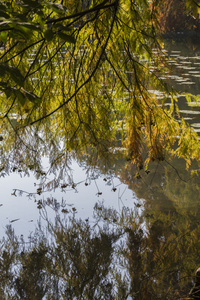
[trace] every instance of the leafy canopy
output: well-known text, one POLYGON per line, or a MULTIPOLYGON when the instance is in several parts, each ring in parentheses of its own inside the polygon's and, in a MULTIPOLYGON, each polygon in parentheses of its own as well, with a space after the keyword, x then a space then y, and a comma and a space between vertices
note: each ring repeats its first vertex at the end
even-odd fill
MULTIPOLYGON (((41 173, 40 159, 41 155, 48 154, 52 168, 63 166, 73 150, 81 152, 95 147, 101 155, 105 155, 120 143, 126 147, 129 158, 140 168, 151 160, 163 160, 168 153, 186 158, 188 166, 193 158, 200 159, 198 137, 184 121, 175 119, 174 114, 179 115, 175 95, 160 78, 167 67, 162 51, 163 45, 158 36, 159 25, 157 21, 158 8, 161 1, 101 0, 88 1, 66 0, 55 2, 44 0, 31 1, 27 0, 0 1, 0 127, 1 159, 0 172, 7 172, 17 166, 23 170, 32 169, 41 173), (169 96, 172 104, 169 108, 163 104, 169 96), (156 96, 155 90, 162 92, 162 100, 156 96), (175 149, 171 147, 176 141, 178 145, 175 149), (148 154, 144 160, 143 156, 145 150, 148 154)), ((199 7, 194 1, 187 1, 188 8, 195 7, 195 13, 199 13, 199 7)))

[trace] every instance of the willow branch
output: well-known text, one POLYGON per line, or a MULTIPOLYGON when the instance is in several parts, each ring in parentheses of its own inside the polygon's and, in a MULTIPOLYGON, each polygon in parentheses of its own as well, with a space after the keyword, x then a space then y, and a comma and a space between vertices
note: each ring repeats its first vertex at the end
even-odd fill
POLYGON ((56 19, 53 19, 46 22, 46 24, 53 23, 53 24, 66 20, 72 19, 78 17, 82 17, 93 12, 95 12, 99 10, 106 9, 115 6, 118 2, 118 0, 115 0, 113 3, 105 5, 108 1, 109 0, 105 0, 100 4, 90 9, 86 10, 82 12, 77 13, 67 16, 56 19))
POLYGON ((0 118, 2 119, 6 118, 11 110, 15 102, 16 98, 16 96, 13 100, 13 101, 10 107, 4 116, 0 118))
MULTIPOLYGON (((84 86, 89 83, 95 74, 98 69, 100 63, 104 54, 109 40, 112 32, 113 30, 116 14, 117 7, 116 5, 113 18, 109 32, 108 36, 104 45, 102 48, 102 51, 100 56, 97 62, 95 67, 90 75, 79 87, 72 95, 71 97, 70 97, 55 109, 46 115, 30 123, 30 125, 32 125, 38 122, 43 120, 52 115, 60 109, 65 105, 71 101, 84 86)), ((117 3, 118 3, 118 1, 114 2, 117 3)))
MULTIPOLYGON (((21 51, 17 53, 12 57, 10 58, 6 61, 4 62, 7 63, 13 59, 18 56, 22 53, 23 53, 30 48, 34 46, 43 41, 44 41, 44 38, 40 39, 40 40, 35 42, 21 50, 21 51)), ((0 60, 2 58, 1 56, 0 60)))

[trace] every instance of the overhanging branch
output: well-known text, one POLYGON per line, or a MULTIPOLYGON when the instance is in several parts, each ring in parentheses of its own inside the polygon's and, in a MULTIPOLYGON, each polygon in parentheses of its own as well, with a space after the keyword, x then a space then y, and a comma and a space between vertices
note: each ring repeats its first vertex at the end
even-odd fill
POLYGON ((100 10, 105 9, 116 6, 117 3, 118 5, 118 0, 116 0, 112 3, 105 5, 109 0, 105 0, 100 4, 90 9, 80 12, 67 16, 56 19, 49 20, 45 23, 48 24, 54 23, 53 24, 66 20, 72 19, 78 17, 82 17, 93 12, 99 11, 100 10))
POLYGON ((97 62, 95 67, 90 75, 77 89, 72 95, 71 97, 70 97, 65 101, 61 104, 55 109, 46 115, 37 119, 29 124, 30 125, 32 125, 45 119, 52 115, 59 110, 65 105, 70 102, 85 85, 89 83, 95 74, 98 69, 100 63, 104 54, 109 40, 113 29, 116 15, 117 10, 118 0, 114 2, 115 4, 115 9, 114 14, 109 32, 108 36, 103 47, 99 58, 97 62))

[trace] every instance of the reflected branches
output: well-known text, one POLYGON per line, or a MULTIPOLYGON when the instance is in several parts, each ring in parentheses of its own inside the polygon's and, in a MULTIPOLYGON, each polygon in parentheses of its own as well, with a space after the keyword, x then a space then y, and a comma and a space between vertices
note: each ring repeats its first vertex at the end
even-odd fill
POLYGON ((66 204, 57 202, 54 198, 45 200, 40 208, 42 219, 34 234, 30 235, 29 241, 16 237, 11 227, 7 227, 6 236, 1 242, 1 248, 0 255, 2 263, 0 267, 1 272, 1 297, 15 297, 15 299, 26 298, 30 296, 39 299, 44 296, 50 299, 71 299, 75 298, 98 299, 102 296, 106 299, 125 299, 136 297, 140 300, 151 299, 179 299, 187 296, 192 285, 193 272, 198 261, 198 242, 193 233, 199 232, 199 225, 189 232, 182 222, 184 216, 170 215, 162 215, 158 218, 155 217, 145 223, 141 214, 137 209, 133 210, 124 207, 120 213, 111 208, 107 209, 102 204, 95 204, 94 211, 95 224, 87 220, 76 219, 76 208, 66 209, 66 204), (53 210, 56 216, 54 221, 48 217, 49 207, 53 210), (197 253, 191 251, 191 242, 197 253), (179 232, 176 227, 183 224, 179 232), (169 226, 173 227, 169 233, 169 226), (46 229, 44 230, 44 221, 46 229))

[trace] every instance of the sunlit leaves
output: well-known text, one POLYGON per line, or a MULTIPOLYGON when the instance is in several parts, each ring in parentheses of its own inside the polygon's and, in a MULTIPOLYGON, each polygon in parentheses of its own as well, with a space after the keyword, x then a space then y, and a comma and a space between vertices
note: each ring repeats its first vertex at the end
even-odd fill
POLYGON ((6 42, 7 38, 7 33, 5 32, 1 32, 0 36, 0 40, 4 43, 6 42))
POLYGON ((59 14, 62 14, 65 10, 66 12, 66 7, 65 7, 60 3, 58 3, 48 2, 47 5, 48 8, 55 12, 59 14))
POLYGON ((8 64, 4 63, 0 63, 0 70, 2 77, 3 77, 8 74, 12 79, 15 83, 22 87, 24 84, 24 78, 19 69, 8 64))
POLYGON ((74 44, 75 42, 76 41, 74 37, 65 33, 61 31, 59 31, 58 34, 59 37, 66 42, 74 44))
MULTIPOLYGON (((59 149, 58 144, 62 141, 64 151, 87 151, 92 147, 97 148, 101 154, 106 156, 109 151, 118 144, 126 146, 129 158, 140 167, 152 160, 162 161, 168 152, 174 155, 185 156, 188 160, 189 147, 182 147, 186 142, 185 135, 188 130, 184 131, 185 125, 174 119, 175 112, 179 116, 176 104, 168 108, 160 106, 167 97, 170 90, 166 88, 166 84, 159 78, 166 69, 165 62, 162 51, 162 44, 159 40, 156 16, 156 9, 160 1, 151 4, 147 1, 96 1, 92 3, 86 1, 83 5, 78 1, 60 1, 56 3, 45 0, 32 1, 24 0, 18 3, 14 1, 0 5, 0 38, 2 42, 0 67, 1 85, 1 92, 2 130, 12 130, 9 121, 14 114, 19 122, 20 137, 22 141, 27 136, 28 126, 34 125, 30 130, 42 131, 42 138, 33 145, 39 149, 49 149, 50 153, 55 153, 52 158, 58 156, 59 149), (149 88, 163 93, 163 102, 156 96, 149 92, 149 88), (179 147, 180 152, 171 149, 177 140, 177 136, 181 137, 179 147), (145 160, 143 154, 145 150, 148 154, 145 160)), ((12 133, 10 133, 6 145, 12 149, 12 133)), ((193 147, 193 157, 198 157, 197 146, 193 147)), ((197 145, 198 141, 192 133, 192 144, 197 145)), ((171 97, 172 105, 175 97, 171 97)))

